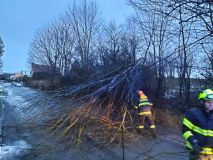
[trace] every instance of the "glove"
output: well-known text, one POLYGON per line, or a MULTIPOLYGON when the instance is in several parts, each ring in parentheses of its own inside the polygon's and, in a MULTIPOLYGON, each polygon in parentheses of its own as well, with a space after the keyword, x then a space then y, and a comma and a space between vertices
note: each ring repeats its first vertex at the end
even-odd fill
POLYGON ((138 106, 134 106, 135 109, 138 109, 138 106))
POLYGON ((194 151, 199 152, 203 151, 202 150, 202 147, 200 147, 197 140, 195 140, 192 142, 192 146, 194 150, 194 151))

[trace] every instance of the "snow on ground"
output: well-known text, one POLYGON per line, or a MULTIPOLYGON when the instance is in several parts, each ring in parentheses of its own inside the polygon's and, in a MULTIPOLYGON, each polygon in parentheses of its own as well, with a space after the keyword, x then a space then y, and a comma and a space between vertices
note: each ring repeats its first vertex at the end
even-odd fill
POLYGON ((0 146, 0 159, 4 159, 3 160, 7 158, 11 158, 10 159, 14 157, 15 156, 17 156, 23 152, 24 150, 32 148, 30 147, 32 146, 25 141, 21 140, 19 141, 17 141, 10 145, 0 146))

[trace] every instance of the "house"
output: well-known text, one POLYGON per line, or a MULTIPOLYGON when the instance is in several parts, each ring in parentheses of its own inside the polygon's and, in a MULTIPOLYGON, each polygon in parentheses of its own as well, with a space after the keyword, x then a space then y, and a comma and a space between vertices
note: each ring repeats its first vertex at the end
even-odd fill
MULTIPOLYGON (((31 73, 32 77, 33 77, 37 79, 45 78, 53 76, 53 71, 51 67, 46 65, 42 65, 33 63, 31 63, 31 73)), ((60 71, 59 73, 59 69, 58 68, 55 74, 55 75, 59 75, 60 71)))
POLYGON ((44 65, 42 65, 31 63, 31 73, 32 75, 38 73, 47 73, 51 71, 51 70, 50 66, 44 65))
POLYGON ((37 78, 43 78, 50 74, 51 72, 51 67, 50 66, 37 64, 31 63, 31 72, 30 72, 32 76, 32 77, 37 78))
POLYGON ((22 81, 22 80, 24 76, 23 71, 19 72, 18 72, 10 76, 10 79, 14 81, 22 81))

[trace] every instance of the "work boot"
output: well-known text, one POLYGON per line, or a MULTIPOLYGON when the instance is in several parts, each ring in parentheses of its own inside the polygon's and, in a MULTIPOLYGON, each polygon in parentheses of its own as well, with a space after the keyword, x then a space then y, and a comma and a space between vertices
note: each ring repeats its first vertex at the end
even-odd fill
POLYGON ((143 133, 143 129, 139 128, 136 129, 136 130, 138 134, 142 134, 143 133))
POLYGON ((138 133, 138 134, 142 134, 142 132, 144 128, 145 127, 141 125, 137 127, 138 133))

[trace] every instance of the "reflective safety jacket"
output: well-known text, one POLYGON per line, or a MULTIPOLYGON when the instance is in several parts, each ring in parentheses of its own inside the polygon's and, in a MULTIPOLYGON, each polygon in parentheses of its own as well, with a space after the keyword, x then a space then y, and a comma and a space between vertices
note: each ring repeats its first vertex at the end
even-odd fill
POLYGON ((153 102, 152 104, 148 99, 141 99, 140 97, 139 101, 138 106, 135 106, 136 109, 139 109, 139 115, 142 115, 151 114, 151 107, 153 106, 153 102))
POLYGON ((193 109, 186 113, 182 123, 183 123, 182 132, 185 139, 187 148, 188 148, 193 151, 193 147, 192 146, 193 141, 196 140, 198 141, 198 145, 204 149, 199 153, 202 154, 213 154, 213 111, 211 111, 207 113, 204 109, 196 108, 197 109, 193 109))
POLYGON ((147 99, 140 99, 139 102, 139 107, 146 106, 152 106, 153 104, 147 99))

